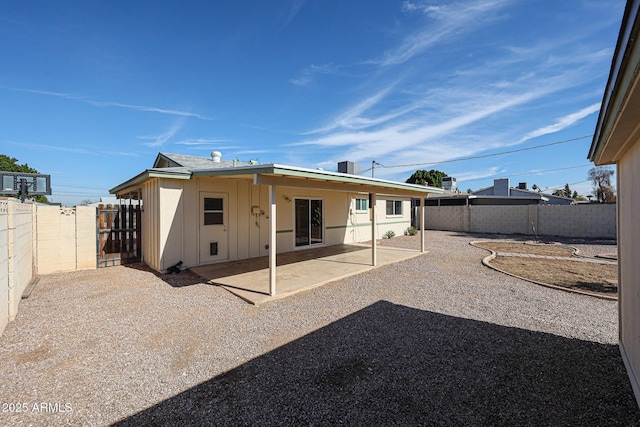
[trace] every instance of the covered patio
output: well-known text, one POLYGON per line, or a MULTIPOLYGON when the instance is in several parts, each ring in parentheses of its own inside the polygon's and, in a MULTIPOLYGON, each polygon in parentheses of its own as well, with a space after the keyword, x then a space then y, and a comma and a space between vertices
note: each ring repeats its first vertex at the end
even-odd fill
POLYGON ((418 250, 377 246, 377 266, 371 266, 371 249, 370 245, 351 244, 349 245, 338 245, 284 253, 277 255, 277 271, 278 291, 277 295, 270 295, 269 282, 270 277, 268 256, 196 267, 191 267, 191 271, 213 284, 220 286, 249 303, 256 305, 289 296, 350 276, 362 273, 381 266, 391 264, 422 255, 426 253, 418 250))

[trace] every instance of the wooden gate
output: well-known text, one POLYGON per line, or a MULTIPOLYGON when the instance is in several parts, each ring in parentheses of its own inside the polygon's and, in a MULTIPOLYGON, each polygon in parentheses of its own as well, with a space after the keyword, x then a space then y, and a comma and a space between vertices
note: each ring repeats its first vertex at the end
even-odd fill
POLYGON ((107 205, 99 204, 97 210, 97 264, 98 268, 137 262, 141 262, 141 211, 139 205, 107 205))

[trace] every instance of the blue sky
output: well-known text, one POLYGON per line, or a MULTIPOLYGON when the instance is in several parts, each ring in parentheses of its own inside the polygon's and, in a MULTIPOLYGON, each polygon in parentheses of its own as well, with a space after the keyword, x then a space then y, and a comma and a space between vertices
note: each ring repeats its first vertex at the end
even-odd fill
POLYGON ((223 158, 336 170, 339 160, 359 161, 364 171, 376 160, 375 177, 404 181, 417 169, 439 169, 456 178, 462 190, 492 186, 494 178, 509 177, 515 187, 519 181, 552 189, 568 184, 585 196, 592 190, 587 180, 589 137, 594 131, 624 8, 624 0, 584 0, 354 1, 298 0, 246 1, 8 1, 0 2, 0 151, 52 176, 53 201, 71 204, 108 195, 108 189, 150 167, 159 151, 204 156, 215 150, 223 152, 223 158), (486 155, 564 141, 572 141, 499 156, 486 155), (481 157, 477 159, 436 164, 461 157, 481 157))

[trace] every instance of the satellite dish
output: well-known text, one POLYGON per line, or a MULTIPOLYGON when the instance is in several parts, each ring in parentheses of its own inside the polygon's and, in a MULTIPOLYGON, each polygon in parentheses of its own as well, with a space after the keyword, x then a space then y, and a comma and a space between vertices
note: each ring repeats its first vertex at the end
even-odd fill
POLYGON ((42 174, 0 171, 0 194, 11 195, 21 195, 21 200, 23 203, 27 195, 51 195, 51 184, 50 175, 42 174))

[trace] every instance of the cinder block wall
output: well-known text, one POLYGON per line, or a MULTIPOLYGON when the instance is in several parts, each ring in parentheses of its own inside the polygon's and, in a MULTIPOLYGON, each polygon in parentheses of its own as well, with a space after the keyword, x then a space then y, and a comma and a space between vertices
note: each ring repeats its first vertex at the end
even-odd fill
POLYGON ((22 294, 34 275, 33 257, 33 221, 34 205, 30 203, 21 203, 17 200, 12 198, 1 198, 0 203, 0 334, 4 329, 7 323, 15 318, 22 294))
POLYGON ((468 230, 472 232, 514 234, 528 234, 527 222, 528 214, 528 205, 516 206, 477 206, 471 205, 468 206, 470 217, 470 226, 468 230))
POLYGON ((14 320, 22 294, 34 275, 33 260, 33 220, 34 204, 30 203, 21 203, 17 201, 10 203, 10 213, 8 218, 9 230, 9 321, 14 320))
POLYGON ((582 204, 580 205, 533 205, 511 206, 426 206, 426 228, 430 229, 485 233, 537 235, 572 237, 579 238, 597 238, 616 239, 616 204, 582 204))
POLYGON ((616 238, 616 204, 585 204, 583 205, 572 205, 568 206, 552 205, 542 205, 538 207, 539 230, 539 234, 546 235, 553 235, 574 237, 597 238, 601 237, 606 238, 616 238))
POLYGON ((56 206, 37 205, 32 203, 23 203, 13 198, 0 198, 0 335, 9 322, 15 318, 22 295, 30 282, 36 274, 45 274, 53 272, 96 268, 96 209, 91 207, 78 207, 74 209, 62 209, 56 206))
POLYGON ((9 232, 8 229, 8 217, 9 201, 0 199, 0 333, 4 330, 9 320, 9 298, 8 294, 9 284, 9 269, 8 258, 9 254, 8 239, 9 232))

